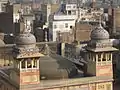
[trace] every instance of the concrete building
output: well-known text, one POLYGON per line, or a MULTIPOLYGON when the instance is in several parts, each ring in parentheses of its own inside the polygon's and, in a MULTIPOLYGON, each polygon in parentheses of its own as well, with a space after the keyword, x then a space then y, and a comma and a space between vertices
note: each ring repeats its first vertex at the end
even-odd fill
POLYGON ((75 26, 75 24, 77 17, 77 13, 76 8, 77 8, 76 4, 62 4, 59 10, 59 11, 54 14, 50 16, 49 23, 49 28, 51 37, 49 37, 53 40, 51 41, 56 41, 57 39, 57 33, 60 32, 68 32, 72 29, 71 28, 75 26))
POLYGON ((93 27, 95 27, 90 24, 89 23, 80 21, 81 22, 76 22, 75 25, 75 27, 71 28, 71 31, 69 32, 58 32, 57 37, 57 41, 63 42, 64 43, 73 43, 75 41, 82 42, 90 40, 90 34, 92 30, 93 27))
POLYGON ((14 29, 13 27, 14 31, 13 33, 15 33, 13 34, 18 33, 18 29, 20 31, 19 29, 20 25, 19 24, 19 20, 22 18, 24 21, 26 25, 26 26, 30 32, 33 32, 33 27, 32 29, 33 25, 33 21, 35 18, 35 16, 32 12, 32 8, 31 4, 12 4, 14 5, 7 4, 6 7, 6 12, 10 13, 12 17, 11 17, 13 20, 12 19, 14 26, 13 25, 14 29))
POLYGON ((60 5, 58 4, 41 4, 41 8, 42 14, 43 18, 42 16, 42 20, 44 23, 48 23, 49 21, 49 17, 50 15, 56 13, 54 12, 58 11, 58 9, 60 5))

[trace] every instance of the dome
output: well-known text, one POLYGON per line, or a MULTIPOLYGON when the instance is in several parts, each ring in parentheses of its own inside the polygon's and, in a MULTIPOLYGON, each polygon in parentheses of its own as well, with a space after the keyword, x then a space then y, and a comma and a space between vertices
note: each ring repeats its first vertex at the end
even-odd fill
POLYGON ((17 36, 16 37, 16 44, 19 45, 27 45, 36 44, 36 39, 34 35, 30 33, 24 33, 22 34, 21 34, 17 36))
POLYGON ((91 39, 94 40, 102 40, 109 39, 109 34, 101 25, 99 26, 92 31, 91 34, 91 39))

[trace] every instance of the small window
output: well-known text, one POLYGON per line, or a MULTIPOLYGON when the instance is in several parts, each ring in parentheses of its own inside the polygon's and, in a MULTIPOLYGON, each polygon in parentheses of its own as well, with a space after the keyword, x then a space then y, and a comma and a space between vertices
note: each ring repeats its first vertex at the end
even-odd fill
POLYGON ((111 53, 108 53, 108 61, 111 61, 111 53))
POLYGON ((67 6, 68 9, 72 8, 70 7, 72 6, 67 6))
POLYGON ((25 68, 25 60, 23 60, 21 64, 21 68, 25 68))
POLYGON ((103 53, 103 57, 102 61, 106 61, 106 55, 107 54, 103 53))
POLYGON ((73 6, 73 8, 76 8, 76 6, 73 6))
POLYGON ((70 26, 70 30, 71 29, 74 27, 70 26))
POLYGON ((27 59, 27 68, 32 68, 32 64, 31 59, 27 59))
POLYGON ((54 25, 54 29, 58 28, 57 27, 57 25, 54 25))
POLYGON ((98 61, 101 61, 101 53, 98 53, 98 61))
POLYGON ((71 15, 71 11, 68 11, 68 15, 71 15))
POLYGON ((37 60, 33 60, 33 68, 37 68, 37 60))
POLYGON ((65 28, 68 28, 68 23, 65 23, 65 28))

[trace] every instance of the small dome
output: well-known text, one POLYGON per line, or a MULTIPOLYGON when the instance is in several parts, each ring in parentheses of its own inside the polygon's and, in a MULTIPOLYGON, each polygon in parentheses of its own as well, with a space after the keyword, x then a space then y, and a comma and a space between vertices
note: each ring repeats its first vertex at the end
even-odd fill
POLYGON ((94 40, 102 40, 109 39, 109 34, 101 25, 99 26, 92 31, 91 34, 91 39, 94 40))
POLYGON ((21 34, 17 36, 16 37, 16 44, 19 45, 27 45, 36 44, 36 39, 34 35, 30 33, 24 33, 22 34, 21 34))

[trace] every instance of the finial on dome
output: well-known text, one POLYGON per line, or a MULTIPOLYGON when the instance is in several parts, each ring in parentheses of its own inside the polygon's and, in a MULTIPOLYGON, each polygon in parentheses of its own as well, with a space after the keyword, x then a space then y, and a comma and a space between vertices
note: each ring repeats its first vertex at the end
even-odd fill
POLYGON ((100 15, 99 18, 99 27, 102 27, 101 22, 102 24, 102 20, 100 15))

